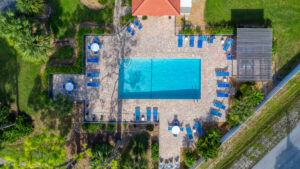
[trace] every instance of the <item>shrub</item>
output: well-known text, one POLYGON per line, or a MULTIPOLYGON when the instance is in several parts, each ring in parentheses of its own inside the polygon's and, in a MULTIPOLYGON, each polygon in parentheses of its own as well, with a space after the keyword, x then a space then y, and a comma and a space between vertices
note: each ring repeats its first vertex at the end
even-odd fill
POLYGON ((197 161, 196 155, 193 151, 189 150, 184 150, 183 152, 183 156, 185 164, 187 167, 193 167, 196 163, 196 159, 197 161))
POLYGON ((206 31, 207 34, 235 34, 236 28, 230 26, 220 27, 222 26, 217 26, 215 27, 207 28, 206 31))
POLYGON ((197 153, 200 154, 198 155, 207 159, 211 158, 215 158, 218 154, 218 151, 221 144, 220 140, 221 138, 221 132, 217 129, 211 129, 203 136, 199 137, 199 139, 196 145, 197 153))
POLYGON ((94 34, 104 34, 105 33, 105 29, 103 28, 94 28, 93 31, 94 34))
POLYGON ((159 158, 159 148, 158 143, 152 143, 151 147, 151 151, 152 161, 154 162, 158 162, 159 158))
POLYGON ((6 128, 0 130, 0 139, 4 141, 9 143, 13 143, 22 138, 31 134, 33 130, 33 126, 32 121, 30 117, 24 114, 22 114, 15 119, 14 126, 6 128))
POLYGON ((112 153, 114 148, 110 145, 106 144, 96 144, 95 147, 92 148, 92 157, 90 161, 91 165, 91 168, 102 168, 99 166, 102 166, 106 164, 109 160, 110 157, 112 153))
POLYGON ((128 14, 127 14, 121 18, 120 22, 121 28, 123 26, 130 21, 132 21, 136 19, 136 16, 132 16, 132 14, 130 13, 128 14))
POLYGON ((188 28, 184 28, 181 32, 181 34, 191 35, 192 34, 202 34, 202 31, 198 28, 199 29, 188 28))
POLYGON ((108 0, 98 0, 99 3, 104 6, 105 5, 107 4, 108 0))
POLYGON ((114 131, 116 128, 116 124, 108 124, 107 129, 109 131, 114 131))
POLYGON ((106 125, 105 124, 97 123, 86 123, 82 125, 82 129, 85 131, 91 132, 91 133, 99 131, 100 129, 104 130, 106 127, 106 125))
POLYGON ((253 114, 254 110, 254 109, 251 103, 248 102, 250 101, 236 100, 233 104, 232 108, 230 110, 229 115, 227 119, 227 121, 230 126, 234 126, 239 124, 246 120, 249 117, 253 114))
POLYGON ((147 20, 147 16, 142 16, 142 20, 147 20))
POLYGON ((153 124, 149 124, 146 126, 146 130, 151 131, 153 131, 154 127, 154 125, 153 124))

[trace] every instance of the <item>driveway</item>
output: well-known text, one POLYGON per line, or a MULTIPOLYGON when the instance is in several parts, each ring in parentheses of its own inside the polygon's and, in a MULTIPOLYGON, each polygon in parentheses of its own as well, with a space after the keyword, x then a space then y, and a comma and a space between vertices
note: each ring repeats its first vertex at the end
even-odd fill
POLYGON ((299 121, 297 125, 292 132, 277 145, 260 161, 252 168, 255 169, 299 169, 300 167, 300 123, 299 121))
POLYGON ((8 9, 15 10, 15 8, 16 0, 0 0, 0 11, 6 11, 8 9))

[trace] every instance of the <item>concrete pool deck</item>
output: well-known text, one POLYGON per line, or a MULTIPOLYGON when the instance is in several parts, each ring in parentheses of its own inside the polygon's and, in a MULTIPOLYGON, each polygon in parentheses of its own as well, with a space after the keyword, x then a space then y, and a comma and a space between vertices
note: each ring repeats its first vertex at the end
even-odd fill
MULTIPOLYGON (((193 127, 195 121, 204 122, 210 121, 225 122, 226 118, 226 111, 221 110, 222 116, 221 118, 214 117, 208 113, 213 106, 214 100, 218 100, 228 107, 228 99, 220 98, 216 98, 217 86, 217 81, 221 81, 223 78, 217 78, 215 73, 217 69, 222 69, 228 71, 232 74, 233 61, 226 61, 226 55, 220 40, 227 37, 216 37, 213 44, 203 43, 203 49, 197 49, 197 43, 198 37, 195 37, 195 48, 189 47, 189 40, 184 39, 183 48, 177 48, 177 42, 178 36, 175 36, 175 18, 170 19, 167 17, 148 17, 148 20, 140 20, 143 26, 141 30, 135 29, 135 36, 132 37, 125 29, 116 35, 94 36, 90 35, 86 36, 85 44, 89 44, 94 37, 97 37, 103 45, 103 49, 101 49, 99 55, 95 56, 88 51, 86 46, 86 57, 99 57, 100 63, 86 64, 86 73, 93 71, 101 72, 99 80, 100 84, 99 88, 84 87, 86 94, 82 97, 87 99, 87 104, 86 109, 89 114, 85 116, 85 120, 92 121, 92 117, 96 116, 96 121, 110 121, 135 122, 135 108, 139 107, 141 111, 141 116, 146 119, 146 108, 150 107, 152 111, 152 116, 154 107, 158 108, 159 124, 159 153, 161 162, 165 163, 179 161, 180 151, 181 148, 194 146, 194 141, 188 141, 186 131, 179 133, 178 137, 174 137, 168 129, 169 125, 176 117, 185 129, 186 126, 193 127), (159 100, 137 99, 118 99, 119 58, 201 58, 201 100, 159 100)), ((53 93, 59 93, 61 89, 56 89, 61 85, 56 85, 60 80, 53 79, 53 93)), ((89 79, 83 78, 85 82, 89 79)))

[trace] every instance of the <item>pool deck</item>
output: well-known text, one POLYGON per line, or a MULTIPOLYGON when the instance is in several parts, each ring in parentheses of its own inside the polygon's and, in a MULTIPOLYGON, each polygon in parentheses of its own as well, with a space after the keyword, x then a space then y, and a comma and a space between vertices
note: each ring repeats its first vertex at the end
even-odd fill
MULTIPOLYGON (((92 116, 96 116, 95 121, 103 120, 104 121, 118 121, 135 122, 135 108, 139 107, 141 111, 141 116, 146 118, 146 108, 151 106, 152 114, 154 106, 158 109, 159 121, 159 148, 160 162, 165 163, 174 162, 179 160, 180 152, 180 148, 194 146, 195 139, 189 142, 185 129, 175 138, 168 129, 169 124, 176 118, 184 128, 187 126, 193 127, 195 121, 204 122, 210 121, 223 122, 226 120, 226 111, 221 110, 222 116, 221 118, 214 117, 208 113, 213 106, 214 100, 218 100, 228 107, 228 99, 216 98, 217 82, 223 80, 215 75, 216 69, 222 69, 232 73, 233 71, 233 61, 226 61, 226 56, 221 43, 221 38, 227 37, 216 37, 213 44, 203 43, 203 49, 197 49, 197 43, 198 37, 195 37, 195 48, 189 47, 189 40, 184 39, 183 48, 177 48, 177 42, 178 36, 175 36, 175 18, 170 19, 167 17, 149 17, 144 21, 140 19, 143 26, 141 30, 134 28, 136 34, 132 37, 125 29, 118 34, 113 36, 97 36, 103 45, 103 49, 101 49, 99 55, 94 55, 86 49, 86 58, 99 58, 101 62, 86 64, 86 73, 91 72, 100 72, 100 78, 97 80, 101 83, 99 88, 82 87, 82 98, 86 98, 88 103, 86 109, 89 113, 85 116, 85 120, 92 121, 92 116), (118 99, 118 78, 119 68, 118 64, 120 58, 201 58, 201 100, 168 100, 118 99)), ((63 92, 59 87, 62 83, 62 75, 56 75, 53 81, 53 93, 63 92)), ((90 35, 85 38, 86 48, 95 36, 90 35)), ((86 83, 90 78, 81 77, 86 83)))

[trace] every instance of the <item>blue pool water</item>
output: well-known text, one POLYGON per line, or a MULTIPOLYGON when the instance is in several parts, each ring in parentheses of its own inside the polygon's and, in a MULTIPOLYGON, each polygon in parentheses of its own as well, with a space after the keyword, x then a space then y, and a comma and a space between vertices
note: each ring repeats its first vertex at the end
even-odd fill
POLYGON ((119 98, 122 99, 201 99, 201 59, 121 59, 119 67, 119 98))

